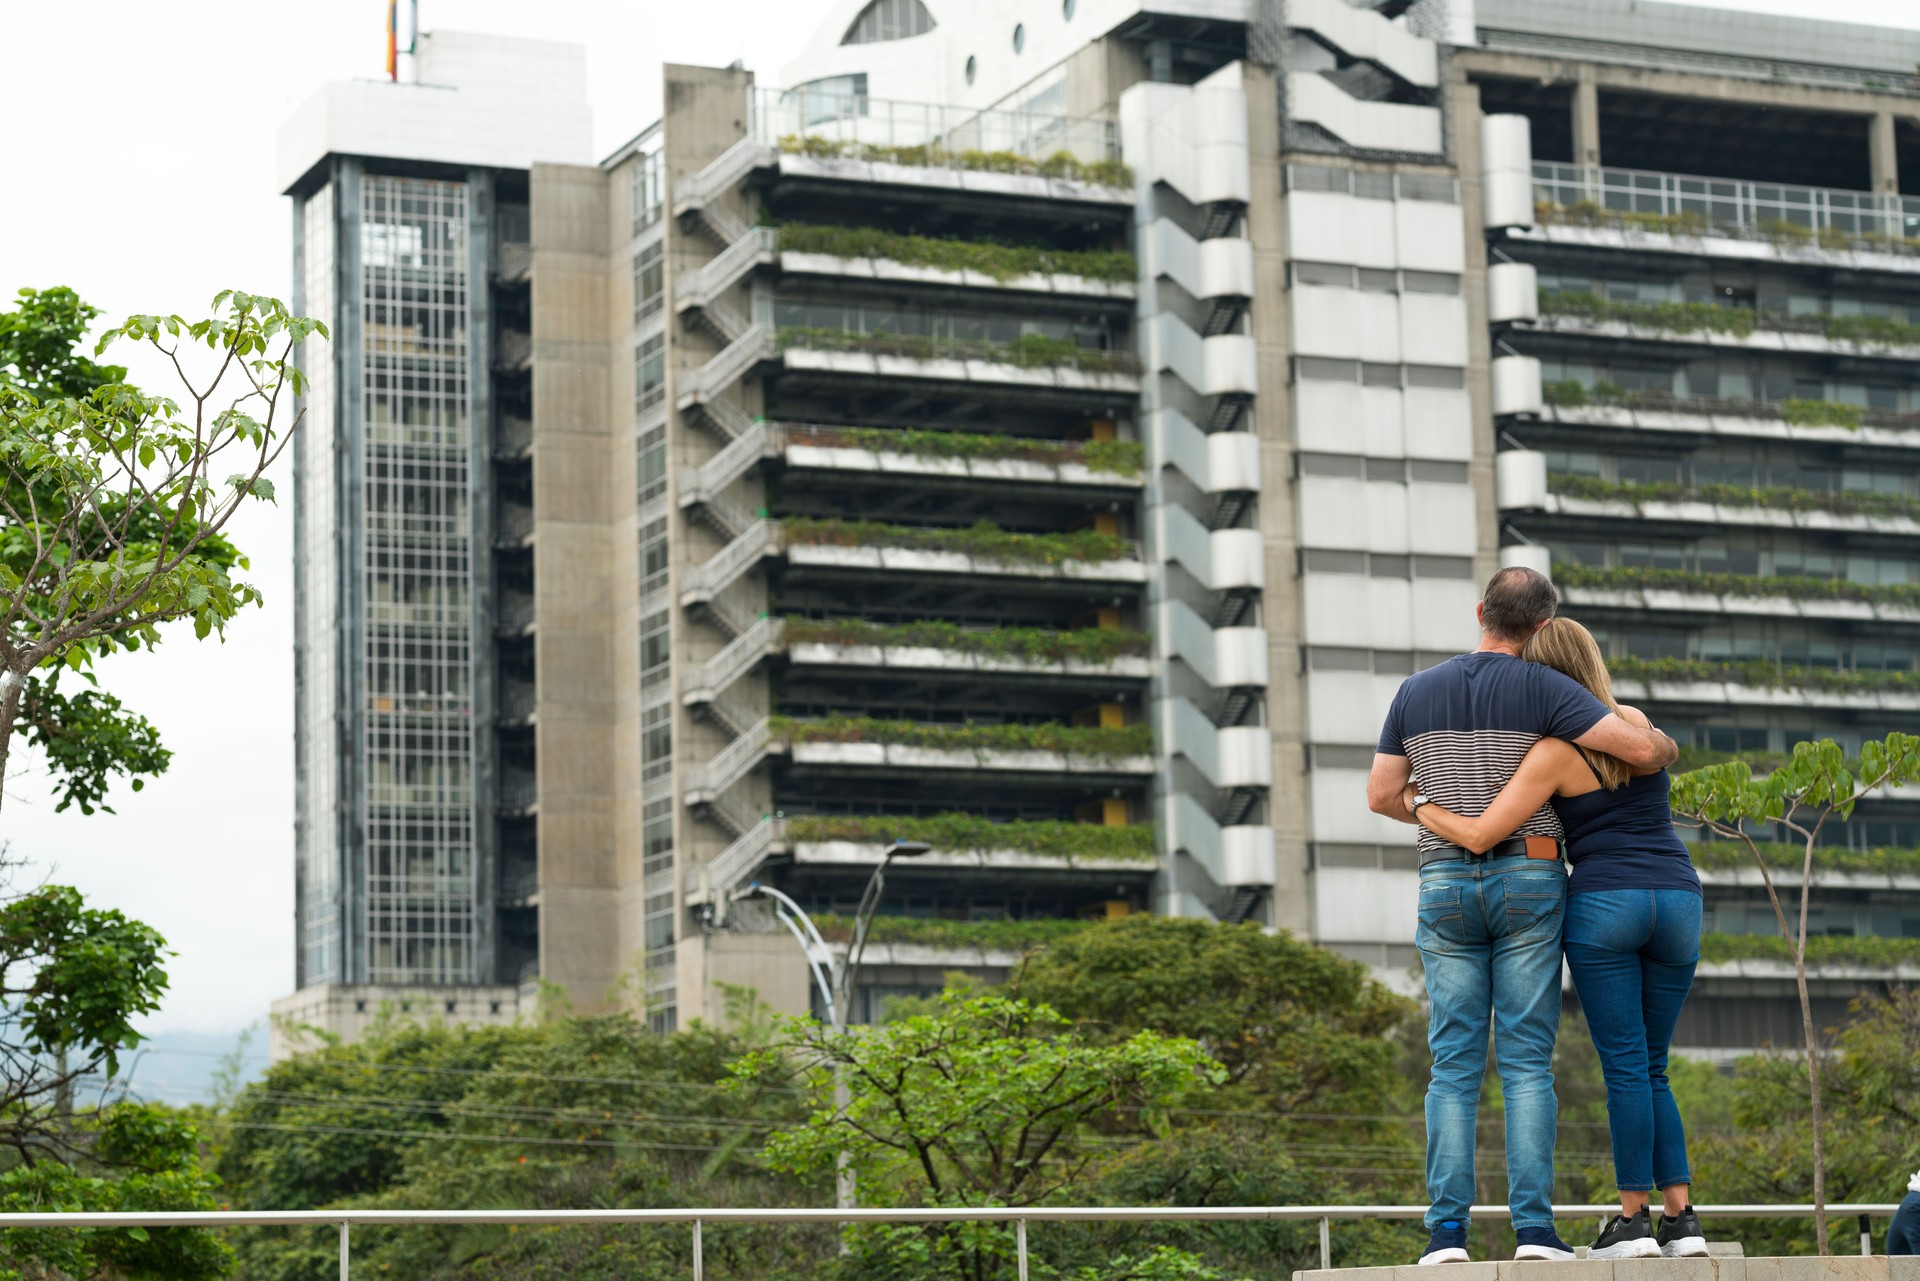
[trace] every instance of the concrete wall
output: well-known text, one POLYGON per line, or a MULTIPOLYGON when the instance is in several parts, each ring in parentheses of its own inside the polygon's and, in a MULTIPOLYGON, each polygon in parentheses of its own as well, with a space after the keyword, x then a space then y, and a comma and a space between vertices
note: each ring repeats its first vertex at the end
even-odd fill
POLYGON ((623 963, 616 944, 617 859, 616 799, 622 759, 616 701, 607 696, 630 659, 610 624, 636 583, 614 537, 616 455, 625 438, 608 406, 608 183, 599 168, 538 165, 531 176, 535 545, 537 741, 539 787, 540 973, 565 989, 579 1010, 601 1009, 623 963))

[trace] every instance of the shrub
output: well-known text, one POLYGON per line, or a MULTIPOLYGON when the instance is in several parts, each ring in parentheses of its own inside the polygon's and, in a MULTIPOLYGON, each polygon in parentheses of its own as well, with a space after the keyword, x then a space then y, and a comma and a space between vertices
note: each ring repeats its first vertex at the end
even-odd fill
MULTIPOLYGON (((1920 875, 1920 849, 1879 847, 1865 850, 1834 846, 1819 846, 1815 854, 1815 869, 1885 875, 1920 875)), ((1742 845, 1725 842, 1703 842, 1689 847, 1693 863, 1698 868, 1713 870, 1738 870, 1753 867, 1753 855, 1742 845)), ((1802 868, 1805 851, 1802 845, 1763 841, 1756 846, 1770 868, 1796 872, 1802 868)))
POLYGON ((1029 627, 965 628, 949 622, 930 621, 888 625, 856 620, 818 620, 790 617, 785 624, 788 643, 814 643, 853 646, 923 647, 1002 658, 1049 662, 1109 662, 1121 657, 1144 657, 1150 652, 1150 636, 1140 631, 1096 628, 1061 631, 1029 627))
POLYGON ((1059 178, 1099 185, 1125 187, 1133 185, 1131 169, 1118 160, 1083 161, 1064 150, 1040 160, 1009 151, 951 150, 935 144, 896 146, 864 143, 807 135, 785 135, 777 144, 782 151, 817 158, 844 158, 919 167, 943 167, 1059 178))
POLYGON ((812 327, 783 327, 776 333, 778 347, 855 352, 927 360, 938 358, 977 359, 1030 368, 1065 366, 1096 373, 1137 373, 1138 363, 1132 352, 1083 347, 1069 339, 1059 339, 1038 335, 1023 335, 1004 345, 978 340, 895 333, 872 333, 812 327))
POLYGON ((1037 723, 955 724, 847 716, 801 719, 776 715, 768 720, 772 737, 790 743, 876 743, 981 752, 1041 751, 1114 759, 1142 755, 1152 752, 1151 726, 1140 724, 1117 728, 1071 726, 1056 722, 1037 723))
POLYGON ((1758 661, 1718 662, 1672 658, 1628 658, 1608 659, 1609 670, 1616 678, 1649 681, 1705 681, 1740 684, 1758 688, 1805 689, 1839 692, 1896 691, 1920 691, 1920 671, 1844 670, 1758 661))
POLYGON ((1577 380, 1560 380, 1545 383, 1542 388, 1543 398, 1546 404, 1561 407, 1579 407, 1591 403, 1586 386, 1577 380))
POLYGON ((1053 465, 1079 463, 1096 472, 1137 476, 1144 470, 1144 446, 1134 441, 1061 441, 975 432, 853 427, 814 428, 812 441, 831 447, 844 447, 952 459, 1022 460, 1053 465))
POLYGON ((1896 320, 1890 317, 1862 315, 1821 315, 1820 320, 1824 333, 1831 339, 1853 343, 1862 346, 1885 347, 1920 345, 1920 326, 1896 320))
POLYGON ((926 817, 813 815, 791 817, 786 822, 787 840, 795 842, 847 841, 865 844, 888 844, 897 840, 924 841, 940 851, 1009 850, 1040 856, 1151 862, 1156 856, 1152 824, 1105 825, 1065 821, 1021 821, 999 822, 966 813, 950 812, 926 817))
POLYGON ((1754 598, 1779 597, 1804 600, 1826 599, 1920 607, 1920 584, 1863 584, 1844 580, 1785 575, 1764 576, 1633 567, 1608 568, 1556 563, 1552 571, 1555 582, 1564 587, 1636 590, 1666 590, 1754 598))
POLYGON ((1808 426, 1834 426, 1857 430, 1862 420, 1862 407, 1851 403, 1799 398, 1791 398, 1782 403, 1783 416, 1789 424, 1808 426))
MULTIPOLYGON (((973 920, 877 915, 871 919, 867 938, 872 943, 895 943, 950 948, 973 948, 1022 951, 1043 946, 1089 926, 1092 922, 1067 919, 1023 919, 973 920)), ((823 938, 830 942, 850 942, 853 932, 853 918, 825 912, 812 917, 823 938)))
POLYGON ((1744 338, 1752 333, 1756 319, 1754 311, 1743 307, 1724 307, 1709 303, 1687 302, 1631 303, 1609 299, 1599 294, 1544 290, 1540 294, 1540 310, 1543 315, 1567 316, 1594 322, 1620 322, 1632 327, 1675 333, 1712 332, 1744 338))
POLYGON ((1093 530, 1038 534, 1015 533, 984 521, 963 529, 904 526, 872 521, 790 516, 781 522, 782 536, 790 543, 891 547, 960 552, 980 559, 1008 563, 1033 563, 1057 565, 1070 561, 1113 561, 1134 555, 1130 541, 1093 530))
POLYGON ((871 257, 948 270, 970 270, 1002 281, 1025 274, 1063 274, 1119 283, 1135 281, 1138 267, 1132 254, 1123 250, 1067 250, 892 233, 882 229, 794 223, 777 228, 781 249, 843 257, 871 257))
POLYGON ((1866 492, 1839 492, 1777 486, 1756 487, 1717 483, 1690 485, 1673 482, 1610 481, 1598 477, 1556 473, 1549 478, 1552 490, 1561 495, 1599 500, 1623 500, 1631 503, 1696 501, 1734 507, 1746 507, 1805 512, 1818 511, 1920 520, 1920 500, 1901 495, 1866 492))
MULTIPOLYGON (((1920 939, 1871 936, 1811 936, 1805 942, 1808 965, 1846 965, 1879 968, 1920 965, 1920 939)), ((1701 939, 1701 959, 1706 962, 1723 962, 1744 960, 1775 960, 1791 964, 1792 952, 1788 941, 1778 934, 1752 935, 1706 934, 1701 939)))

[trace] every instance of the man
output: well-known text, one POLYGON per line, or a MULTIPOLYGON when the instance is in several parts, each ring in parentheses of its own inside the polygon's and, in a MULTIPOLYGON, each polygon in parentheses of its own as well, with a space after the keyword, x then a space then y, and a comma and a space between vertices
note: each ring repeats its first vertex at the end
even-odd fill
MULTIPOLYGON (((1506 1159, 1517 1260, 1571 1260, 1575 1254, 1555 1233, 1551 1208, 1557 1105, 1550 1066, 1559 1016, 1565 873, 1560 860, 1561 827, 1550 807, 1543 807, 1509 839, 1478 857, 1420 828, 1421 878, 1417 935, 1429 1000, 1433 1069, 1426 1104, 1430 1244, 1419 1263, 1467 1262, 1467 1221, 1474 1194, 1475 1123, 1492 1027, 1506 1113, 1506 1159)), ((1626 722, 1571 678, 1518 657, 1527 640, 1555 613, 1559 595, 1544 574, 1518 567, 1500 570, 1490 581, 1476 610, 1483 634, 1478 648, 1406 679, 1391 705, 1368 782, 1371 810, 1406 823, 1415 821, 1403 792, 1410 778, 1417 784, 1414 809, 1430 798, 1459 814, 1481 814, 1510 778, 1533 742, 1549 735, 1615 755, 1642 769, 1664 767, 1678 756, 1671 738, 1626 722)))
POLYGON ((1916 1171, 1909 1183, 1907 1194, 1899 1205, 1888 1230, 1886 1248, 1887 1255, 1920 1255, 1920 1171, 1916 1171))

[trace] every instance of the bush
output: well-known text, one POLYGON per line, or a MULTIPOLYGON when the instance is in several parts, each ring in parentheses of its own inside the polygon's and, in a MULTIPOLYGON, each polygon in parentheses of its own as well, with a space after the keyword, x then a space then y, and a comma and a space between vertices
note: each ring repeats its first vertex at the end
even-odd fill
POLYGON ((786 822, 786 836, 792 842, 846 841, 864 844, 889 844, 897 840, 924 841, 941 851, 1009 850, 1038 856, 1151 862, 1156 856, 1152 824, 1105 825, 1064 821, 1020 821, 998 822, 971 814, 952 812, 927 817, 812 815, 791 817, 786 822))
POLYGON ((1754 598, 1781 597, 1804 600, 1825 599, 1920 607, 1920 584, 1862 584, 1846 580, 1783 575, 1765 576, 1632 567, 1608 568, 1556 563, 1551 573, 1560 586, 1624 590, 1666 590, 1754 598))
MULTIPOLYGON (((1814 936, 1808 938, 1806 954, 1809 966, 1826 965, 1847 965, 1883 968, 1920 965, 1920 939, 1871 936, 1814 936)), ((1708 963, 1744 960, 1773 960, 1790 963, 1792 959, 1791 946, 1783 936, 1776 934, 1733 935, 1727 934, 1706 934, 1701 939, 1701 960, 1708 963)))
POLYGON ((875 743, 978 752, 1042 751, 1113 759, 1151 754, 1153 747, 1152 728, 1144 723, 1117 728, 1071 726, 1057 722, 1037 723, 956 724, 850 716, 803 719, 777 715, 768 719, 771 737, 790 743, 875 743))
POLYGON ((1745 338, 1753 332, 1756 319, 1754 311, 1741 307, 1724 307, 1709 303, 1686 302, 1630 303, 1612 300, 1598 294, 1542 290, 1540 294, 1541 315, 1568 316, 1597 323, 1618 322, 1633 327, 1676 333, 1714 332, 1745 338))
POLYGON ((1782 406, 1784 419, 1790 424, 1806 426, 1834 426, 1857 430, 1862 420, 1862 407, 1851 403, 1790 397, 1782 406))
POLYGON ((1780 486, 1756 487, 1717 483, 1686 485, 1675 482, 1612 481, 1597 477, 1557 473, 1550 477, 1552 492, 1572 497, 1600 500, 1621 500, 1633 503, 1658 502, 1702 502, 1734 507, 1749 507, 1802 512, 1818 511, 1920 520, 1920 500, 1895 494, 1824 491, 1780 486))
MULTIPOLYGON (((1878 847, 1864 850, 1837 846, 1821 846, 1816 848, 1815 867, 1822 870, 1883 875, 1920 875, 1920 849, 1878 847)), ((1738 870, 1755 866, 1753 856, 1744 845, 1722 842, 1703 842, 1689 847, 1693 863, 1698 868, 1712 870, 1738 870)), ((1776 842, 1759 842, 1756 846, 1770 868, 1797 873, 1802 869, 1805 851, 1802 845, 1776 842)))
MULTIPOLYGON (((871 918, 867 939, 871 944, 897 943, 949 948, 974 948, 1023 951, 1048 944, 1088 927, 1092 922, 1069 919, 1024 919, 968 920, 880 915, 871 918)), ((830 942, 848 942, 853 936, 853 919, 825 912, 812 917, 823 938, 830 942)))
POLYGON ((869 333, 813 327, 783 327, 775 335, 778 347, 853 352, 926 360, 940 358, 984 360, 1027 368, 1064 366, 1097 373, 1138 373, 1138 361, 1132 352, 1083 347, 1069 339, 1058 339, 1035 334, 1023 335, 1004 345, 979 340, 892 333, 869 333))
POLYGON ((1920 671, 1842 670, 1756 661, 1740 662, 1714 662, 1673 658, 1644 659, 1619 658, 1607 660, 1610 672, 1617 678, 1650 681, 1707 681, 1740 684, 1758 688, 1822 690, 1836 692, 1894 691, 1911 692, 1920 691, 1920 671))
POLYGON ((892 146, 831 139, 813 135, 785 135, 777 144, 782 151, 817 158, 842 158, 919 167, 942 167, 1049 177, 1117 187, 1131 187, 1133 178, 1131 169, 1119 160, 1083 161, 1064 150, 1040 160, 1009 151, 952 150, 935 144, 892 146))
POLYGON ((1003 563, 1033 563, 1055 566, 1071 561, 1103 562, 1129 558, 1135 553, 1129 540, 1091 530, 1038 534, 1015 533, 984 521, 963 529, 905 526, 873 521, 791 516, 781 521, 781 534, 788 543, 866 547, 888 547, 964 553, 979 559, 1003 563))
POLYGON ((1144 445, 1135 441, 1061 441, 978 432, 856 427, 814 428, 812 440, 827 445, 941 458, 1033 461, 1055 466, 1077 462, 1096 472, 1136 476, 1144 470, 1144 445))
POLYGON ((1062 631, 1027 627, 965 628, 949 622, 931 621, 887 625, 857 620, 816 620, 794 617, 785 622, 788 643, 815 643, 848 646, 921 647, 1000 658, 1044 662, 1106 663, 1122 657, 1144 657, 1150 652, 1150 636, 1135 630, 1090 628, 1062 631))
POLYGON ((1542 388, 1543 398, 1546 404, 1559 407, 1579 407, 1587 405, 1590 401, 1587 389, 1584 384, 1576 380, 1559 380, 1545 383, 1542 388))
POLYGON ((878 228, 804 224, 795 223, 778 227, 778 243, 783 250, 824 254, 837 257, 871 257, 948 270, 970 270, 1002 281, 1026 274, 1057 274, 1078 276, 1114 283, 1132 283, 1138 269, 1133 254, 1123 250, 1067 250, 892 233, 878 228))
POLYGON ((1822 315, 1820 319, 1823 331, 1831 339, 1848 342, 1861 346, 1891 347, 1920 345, 1920 326, 1896 320, 1890 317, 1862 315, 1822 315))

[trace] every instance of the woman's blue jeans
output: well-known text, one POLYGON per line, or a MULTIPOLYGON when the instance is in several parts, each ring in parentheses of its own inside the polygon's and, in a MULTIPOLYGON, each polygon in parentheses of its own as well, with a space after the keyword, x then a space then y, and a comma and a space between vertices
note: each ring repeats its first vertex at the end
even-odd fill
POLYGON ((1569 895, 1566 911, 1565 942, 1568 964, 1604 1072, 1617 1188, 1623 1191, 1648 1191, 1691 1182, 1683 1125, 1667 1079, 1669 1045, 1698 963, 1703 898, 1689 890, 1609 890, 1569 895))

